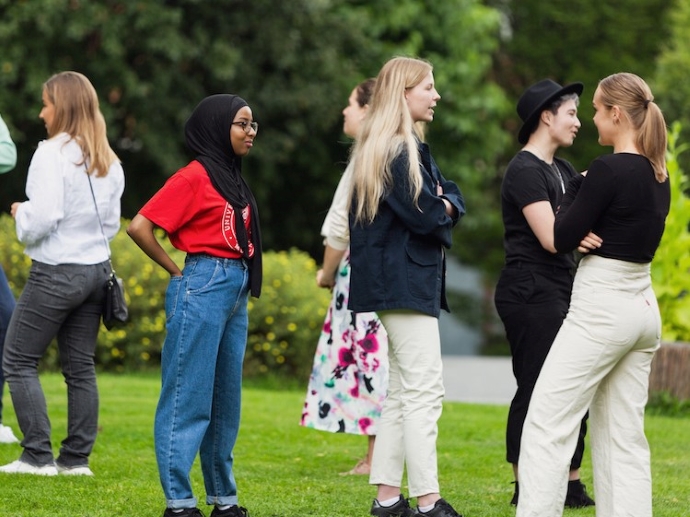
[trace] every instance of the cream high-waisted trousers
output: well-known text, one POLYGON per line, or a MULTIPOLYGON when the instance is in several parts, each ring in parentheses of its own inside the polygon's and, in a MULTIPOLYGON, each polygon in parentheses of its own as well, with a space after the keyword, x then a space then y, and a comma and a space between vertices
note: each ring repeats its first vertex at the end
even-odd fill
POLYGON ((520 494, 517 517, 560 517, 563 512, 570 460, 576 444, 580 422, 586 411, 590 409, 590 430, 596 515, 603 517, 652 517, 651 481, 649 448, 644 432, 644 413, 648 392, 648 380, 652 358, 659 345, 661 328, 659 309, 651 284, 649 264, 638 264, 588 255, 580 263, 575 278, 570 309, 543 366, 534 391, 523 430, 519 463, 520 494))
POLYGON ((439 492, 436 446, 437 436, 437 422, 441 415, 444 392, 440 338, 437 318, 414 311, 382 311, 379 316, 388 334, 389 342, 389 383, 387 397, 384 403, 372 460, 370 483, 401 487, 405 465, 406 466, 410 498, 439 492))

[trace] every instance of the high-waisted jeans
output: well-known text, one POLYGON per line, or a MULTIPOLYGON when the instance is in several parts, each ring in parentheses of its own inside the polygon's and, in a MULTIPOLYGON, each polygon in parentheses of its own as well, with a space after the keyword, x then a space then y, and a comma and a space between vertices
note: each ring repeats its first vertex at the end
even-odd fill
POLYGON ((10 321, 5 342, 3 369, 11 394, 19 425, 24 437, 21 443, 24 449, 20 460, 38 466, 52 464, 54 458, 51 443, 51 425, 48 417, 45 397, 38 376, 38 363, 53 339, 57 337, 60 363, 67 387, 68 407, 67 436, 62 442, 57 462, 64 467, 86 466, 96 439, 99 401, 94 361, 95 352, 104 296, 104 288, 110 269, 109 262, 92 265, 71 264, 51 265, 33 261, 29 277, 10 321))
POLYGON ((580 263, 575 279, 569 312, 554 342, 537 381, 523 429, 520 459, 520 494, 517 517, 560 517, 563 512, 569 463, 577 438, 580 421, 589 407, 596 515, 608 517, 652 517, 650 454, 644 431, 644 412, 648 394, 648 380, 653 356, 660 343, 661 324, 658 306, 651 284, 649 264, 638 264, 588 255, 580 263))
POLYGON ((182 276, 171 278, 166 294, 167 333, 162 352, 162 387, 155 418, 155 447, 160 479, 168 508, 192 508, 198 505, 188 476, 196 456, 199 452, 208 504, 233 505, 238 503, 236 482, 233 473, 233 450, 239 430, 243 360, 246 348, 248 324, 248 271, 244 260, 215 258, 205 255, 188 255, 182 276))

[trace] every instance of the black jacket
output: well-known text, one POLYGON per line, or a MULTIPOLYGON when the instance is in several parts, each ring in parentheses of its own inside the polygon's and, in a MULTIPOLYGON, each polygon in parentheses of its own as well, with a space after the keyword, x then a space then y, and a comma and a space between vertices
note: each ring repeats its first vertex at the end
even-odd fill
POLYGON ((392 188, 380 202, 377 216, 371 224, 354 223, 353 212, 350 213, 350 245, 351 281, 348 308, 356 312, 409 309, 438 317, 441 308, 448 310, 445 294, 445 253, 443 248, 451 248, 451 230, 465 212, 464 200, 460 191, 454 183, 443 178, 429 151, 428 145, 420 142, 419 149, 423 181, 423 187, 418 201, 419 209, 414 205, 410 192, 408 177, 408 161, 406 153, 397 156, 391 164, 392 188), (455 219, 447 215, 443 201, 436 193, 438 183, 443 187, 443 196, 458 210, 455 219))

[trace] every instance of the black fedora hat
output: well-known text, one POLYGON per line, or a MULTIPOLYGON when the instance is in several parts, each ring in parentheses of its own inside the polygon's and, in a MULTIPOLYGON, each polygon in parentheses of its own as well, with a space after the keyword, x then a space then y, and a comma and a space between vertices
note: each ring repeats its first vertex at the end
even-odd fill
POLYGON ((545 79, 527 88, 520 98, 517 105, 517 112, 523 122, 523 124, 518 134, 518 141, 522 144, 526 143, 542 111, 548 107, 553 101, 562 96, 570 93, 574 93, 580 96, 584 88, 583 83, 578 82, 563 86, 550 79, 545 79))

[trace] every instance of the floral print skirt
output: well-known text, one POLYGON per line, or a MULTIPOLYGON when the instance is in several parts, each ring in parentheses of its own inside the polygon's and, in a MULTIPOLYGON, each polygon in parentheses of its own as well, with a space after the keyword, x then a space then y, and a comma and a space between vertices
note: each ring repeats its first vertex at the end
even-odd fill
POLYGON ((338 271, 331 301, 317 346, 300 425, 325 431, 364 435, 376 435, 378 422, 386 394, 388 378, 388 338, 383 326, 375 313, 365 313, 355 314, 347 310, 350 280, 349 250, 343 258, 338 271))

